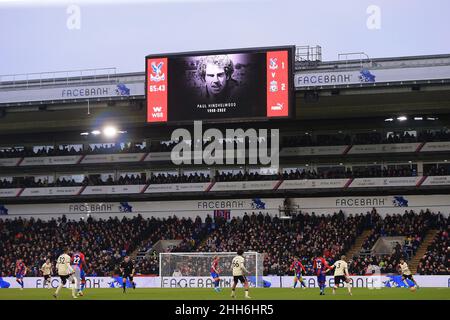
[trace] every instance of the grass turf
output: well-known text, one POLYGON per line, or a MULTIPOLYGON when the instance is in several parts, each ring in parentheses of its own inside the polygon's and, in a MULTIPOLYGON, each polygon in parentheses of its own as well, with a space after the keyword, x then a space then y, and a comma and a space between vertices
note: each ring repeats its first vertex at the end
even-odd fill
MULTIPOLYGON (((419 288, 416 292, 412 292, 405 288, 389 288, 377 289, 353 288, 353 296, 349 296, 346 289, 338 289, 336 295, 332 295, 331 289, 327 287, 325 296, 319 296, 319 289, 308 289, 304 290, 300 289, 282 288, 260 288, 256 289, 250 289, 250 295, 253 300, 450 300, 450 288, 419 288)), ((194 289, 175 288, 171 289, 152 288, 128 289, 124 295, 121 288, 116 289, 86 289, 84 296, 77 299, 82 300, 220 300, 234 300, 230 297, 231 289, 227 288, 218 294, 211 289, 198 288, 194 289)), ((55 289, 0 289, 0 300, 54 300, 53 295, 55 289)), ((72 300, 70 289, 63 289, 60 293, 59 300, 72 300)), ((244 295, 243 289, 237 288, 237 300, 244 300, 244 295)))

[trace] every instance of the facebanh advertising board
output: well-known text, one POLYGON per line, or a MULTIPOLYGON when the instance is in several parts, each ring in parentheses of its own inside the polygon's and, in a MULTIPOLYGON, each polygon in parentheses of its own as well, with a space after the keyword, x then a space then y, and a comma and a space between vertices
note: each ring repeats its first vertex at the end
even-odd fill
POLYGON ((183 122, 197 120, 204 120, 249 119, 286 118, 292 116, 293 68, 293 59, 294 45, 281 47, 259 48, 172 54, 150 55, 146 57, 146 88, 147 122, 152 123, 183 122))

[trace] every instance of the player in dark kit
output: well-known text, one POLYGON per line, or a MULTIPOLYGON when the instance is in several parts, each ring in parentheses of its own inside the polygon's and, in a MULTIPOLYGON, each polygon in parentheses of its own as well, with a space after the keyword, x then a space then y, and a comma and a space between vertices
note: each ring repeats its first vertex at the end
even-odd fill
POLYGON ((135 271, 134 264, 131 260, 129 256, 126 256, 120 266, 120 270, 122 275, 122 283, 123 293, 127 292, 126 291, 126 282, 128 278, 132 284, 134 290, 136 287, 133 278, 135 271))

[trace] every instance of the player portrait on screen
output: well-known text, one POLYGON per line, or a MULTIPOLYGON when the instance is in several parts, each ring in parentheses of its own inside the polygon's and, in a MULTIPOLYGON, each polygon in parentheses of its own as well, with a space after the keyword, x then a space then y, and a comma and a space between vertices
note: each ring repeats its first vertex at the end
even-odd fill
POLYGON ((201 58, 197 67, 197 77, 202 82, 201 85, 200 96, 205 98, 211 102, 224 102, 228 100, 232 100, 233 96, 236 92, 239 85, 238 81, 232 77, 235 70, 233 60, 227 55, 215 55, 213 56, 206 56, 201 58))
POLYGON ((229 117, 264 116, 265 112, 264 104, 265 100, 264 92, 265 84, 265 55, 254 53, 231 53, 227 54, 218 54, 199 56, 192 56, 170 59, 168 64, 171 77, 169 81, 169 92, 174 92, 168 99, 173 108, 169 108, 169 118, 187 120, 229 117))

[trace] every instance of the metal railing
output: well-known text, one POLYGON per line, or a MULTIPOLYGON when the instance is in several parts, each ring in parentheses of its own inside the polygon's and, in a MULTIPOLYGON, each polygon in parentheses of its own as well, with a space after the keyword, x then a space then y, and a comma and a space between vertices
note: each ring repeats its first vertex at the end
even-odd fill
POLYGON ((296 46, 295 57, 295 61, 298 62, 310 61, 317 62, 321 62, 322 60, 322 50, 321 46, 316 45, 318 46, 296 46))
POLYGON ((92 69, 72 70, 34 73, 14 74, 0 75, 0 87, 7 87, 9 88, 35 86, 64 84, 66 85, 76 83, 82 83, 96 81, 103 78, 106 81, 116 81, 117 72, 115 67, 111 67, 109 68, 98 68, 92 69))
POLYGON ((342 53, 338 54, 338 61, 341 62, 345 62, 346 65, 348 65, 349 61, 353 61, 350 59, 349 60, 349 56, 357 56, 360 57, 354 60, 359 60, 360 68, 362 69, 367 62, 367 66, 371 67, 372 61, 371 59, 366 53, 362 52, 351 52, 349 53, 342 53))

